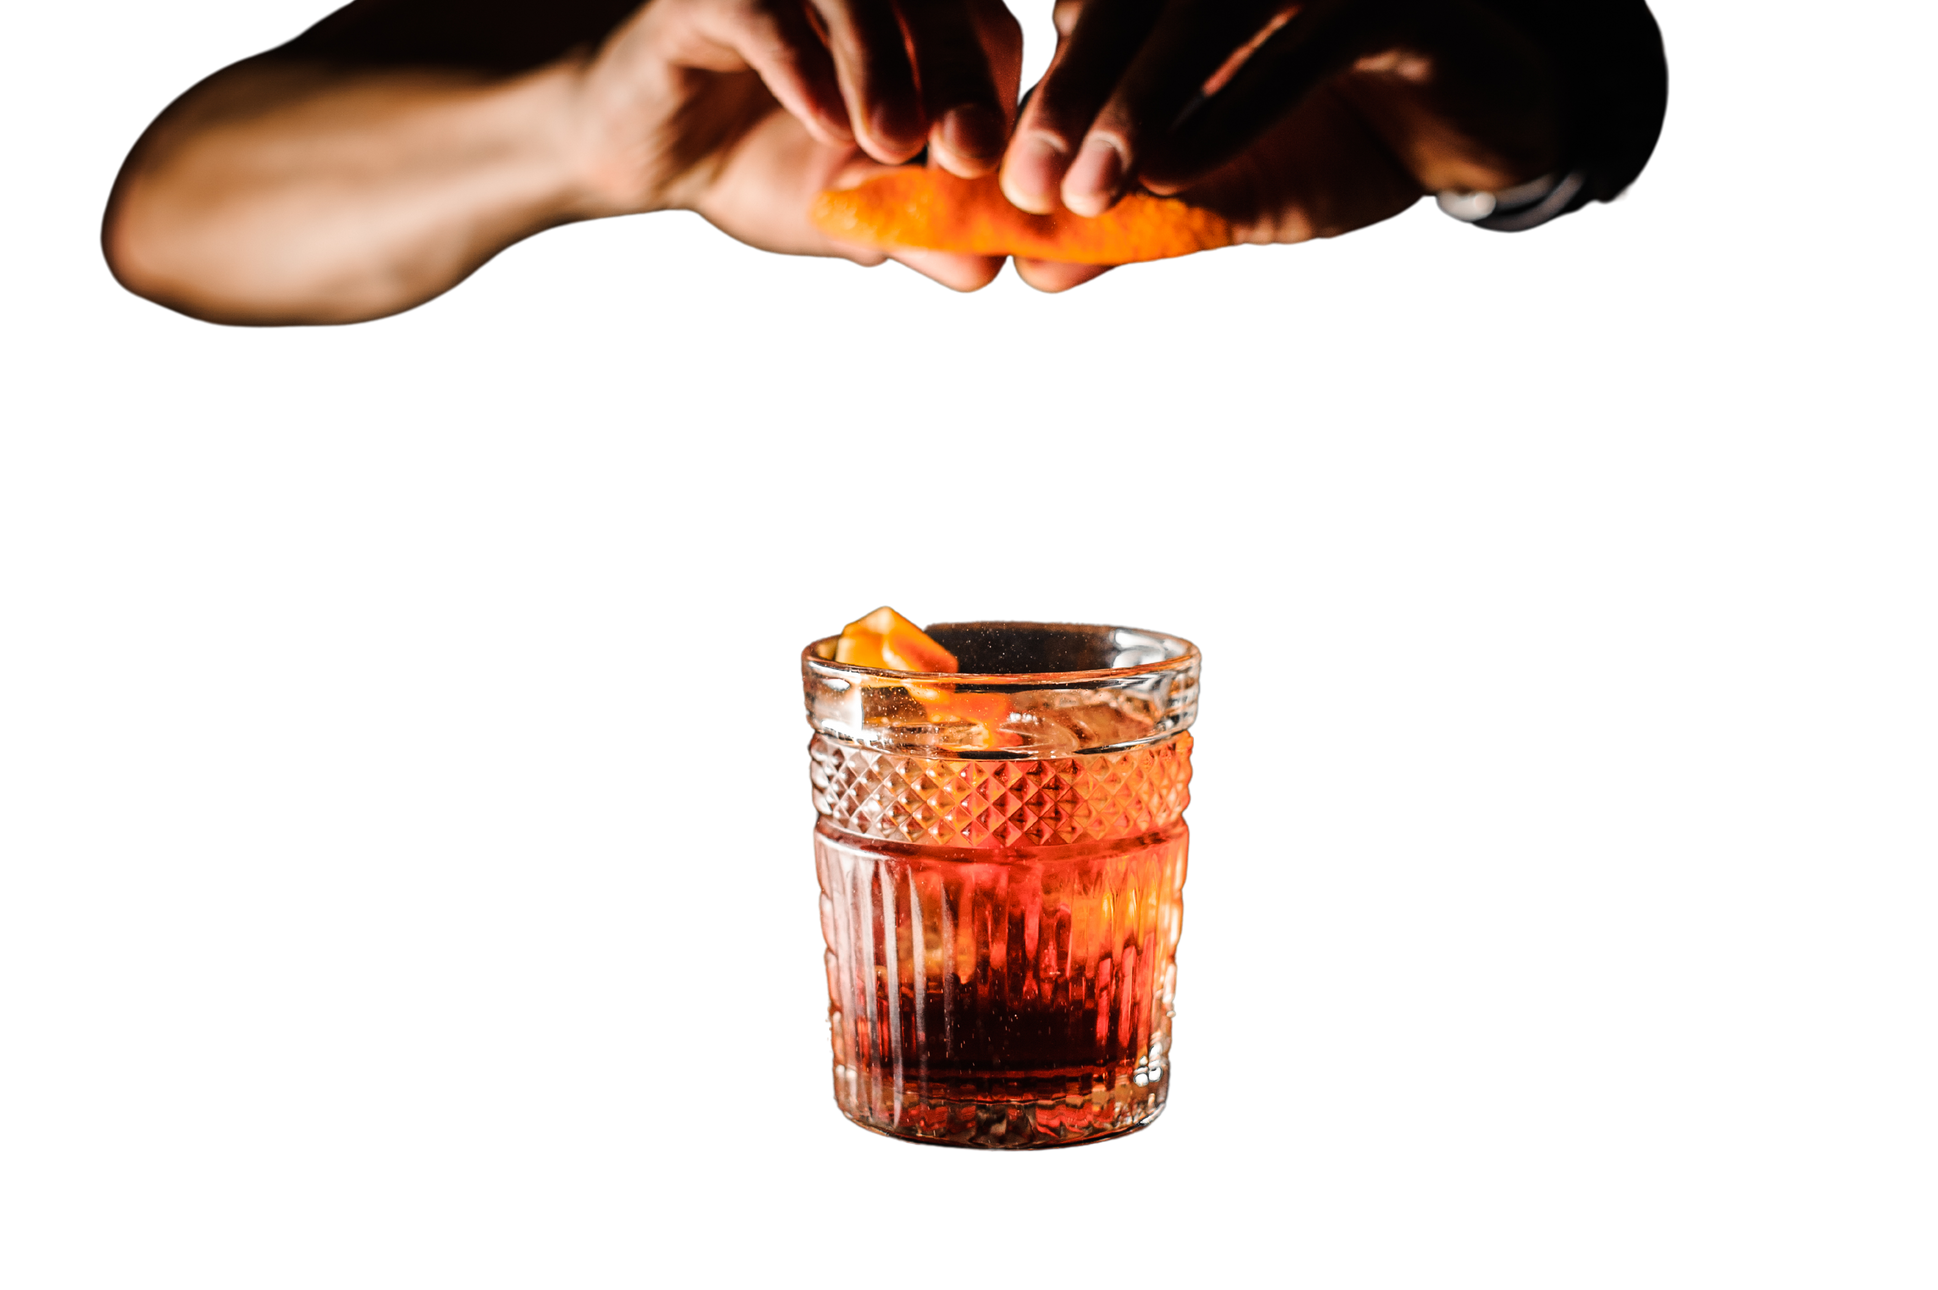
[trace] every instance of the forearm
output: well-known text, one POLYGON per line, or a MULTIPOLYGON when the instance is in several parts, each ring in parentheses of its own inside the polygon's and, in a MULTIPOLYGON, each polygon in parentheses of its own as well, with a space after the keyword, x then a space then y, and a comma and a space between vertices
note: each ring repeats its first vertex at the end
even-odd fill
POLYGON ((578 125, 576 61, 497 81, 457 73, 379 70, 346 72, 319 65, 259 59, 226 70, 196 88, 159 118, 133 150, 117 181, 104 226, 104 248, 116 276, 133 291, 196 317, 235 323, 319 323, 364 320, 408 308, 447 290, 504 247, 547 226, 619 211, 598 190, 578 125))

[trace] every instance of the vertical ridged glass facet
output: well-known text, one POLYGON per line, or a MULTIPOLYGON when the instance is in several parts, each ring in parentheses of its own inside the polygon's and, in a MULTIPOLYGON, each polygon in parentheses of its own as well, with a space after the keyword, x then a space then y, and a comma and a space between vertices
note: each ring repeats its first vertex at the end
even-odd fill
POLYGON ((1180 929, 1187 835, 1180 822, 1163 832, 1111 843, 1012 850, 987 855, 872 843, 821 825, 814 839, 821 882, 838 1101, 852 1118, 885 1131, 982 1145, 1045 1145, 1119 1131, 1153 1119, 1165 1100, 1175 950, 1180 929))

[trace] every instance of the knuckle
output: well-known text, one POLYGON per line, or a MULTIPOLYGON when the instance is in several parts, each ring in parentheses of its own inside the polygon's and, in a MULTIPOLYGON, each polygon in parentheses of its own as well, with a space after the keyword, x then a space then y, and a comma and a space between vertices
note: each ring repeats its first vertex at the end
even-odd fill
POLYGON ((1045 82, 1039 88, 1030 105, 1030 121, 1032 130, 1046 136, 1065 149, 1072 149, 1085 133, 1096 113, 1098 104, 1096 97, 1076 87, 1057 87, 1045 82))
POLYGON ((1084 134, 1083 124, 1076 122, 1047 120, 1040 117, 1029 123, 1028 133, 1046 144, 1066 158, 1073 156, 1084 134))
POLYGON ((920 78, 928 90, 951 94, 968 94, 983 97, 993 94, 993 85, 985 63, 978 57, 954 52, 936 53, 924 50, 918 52, 917 63, 920 78))
POLYGON ((883 88, 891 83, 901 86, 913 83, 907 58, 903 51, 874 44, 865 49, 858 60, 859 67, 872 85, 883 88))

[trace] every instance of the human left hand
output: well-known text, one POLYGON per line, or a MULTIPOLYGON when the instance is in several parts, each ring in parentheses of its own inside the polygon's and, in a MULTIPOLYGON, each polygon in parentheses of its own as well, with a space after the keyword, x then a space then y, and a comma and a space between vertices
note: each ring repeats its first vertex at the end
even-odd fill
MULTIPOLYGON (((835 243, 810 224, 807 213, 817 192, 846 186, 891 169, 868 154, 880 151, 843 124, 852 116, 835 81, 835 61, 789 0, 652 0, 611 38, 581 73, 581 136, 611 212, 687 207, 750 246, 782 253, 843 256, 868 265, 892 257, 957 290, 974 290, 997 276, 1001 258, 906 250, 888 253, 835 243)), ((1002 128, 1013 118, 1021 61, 1021 31, 1000 0, 958 0, 993 75, 998 102, 1009 106, 1002 128)))

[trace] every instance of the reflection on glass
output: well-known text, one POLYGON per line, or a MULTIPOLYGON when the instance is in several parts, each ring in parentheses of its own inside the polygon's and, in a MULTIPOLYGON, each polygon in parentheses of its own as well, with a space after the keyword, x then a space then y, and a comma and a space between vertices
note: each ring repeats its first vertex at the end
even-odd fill
POLYGON ((803 651, 822 911, 838 1104, 859 1125, 897 1136, 974 1146, 1029 1147, 1085 1142, 1147 1125, 1163 1109, 1188 836, 1184 821, 1200 658, 1187 640, 1119 628, 985 622, 936 625, 929 633, 959 659, 959 673, 908 673, 834 663, 834 637, 803 651))

